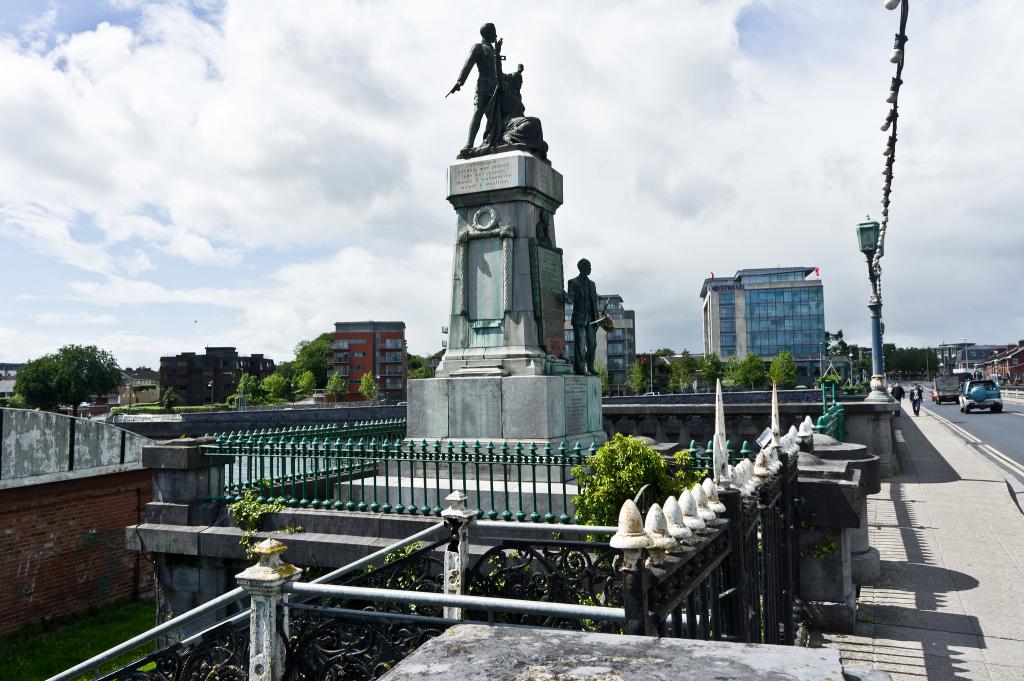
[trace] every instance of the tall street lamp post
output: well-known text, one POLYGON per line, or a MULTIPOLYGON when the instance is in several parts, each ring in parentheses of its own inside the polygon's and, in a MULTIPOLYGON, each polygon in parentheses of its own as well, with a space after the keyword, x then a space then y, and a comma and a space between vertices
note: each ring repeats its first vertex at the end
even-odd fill
POLYGON ((863 222, 858 224, 857 229, 860 250, 866 256, 867 260, 871 290, 868 305, 871 314, 872 342, 872 374, 870 382, 871 391, 866 400, 873 402, 890 402, 890 397, 884 390, 884 367, 882 350, 881 310, 882 304, 878 289, 878 274, 874 261, 880 227, 878 222, 867 219, 863 222))

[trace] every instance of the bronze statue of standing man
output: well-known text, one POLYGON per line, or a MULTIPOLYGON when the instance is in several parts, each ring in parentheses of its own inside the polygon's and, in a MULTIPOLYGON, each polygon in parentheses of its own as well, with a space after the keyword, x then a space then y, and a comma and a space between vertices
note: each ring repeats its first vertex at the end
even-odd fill
POLYGON ((478 74, 474 104, 474 111, 469 130, 468 139, 463 151, 468 151, 474 148, 477 134, 484 114, 488 114, 488 130, 491 126, 490 113, 486 111, 498 84, 497 80, 496 53, 500 55, 501 40, 497 38, 494 23, 486 23, 480 28, 481 42, 474 44, 455 84, 449 94, 461 90, 475 64, 478 74))
POLYGON ((592 264, 586 259, 581 259, 577 264, 580 275, 568 281, 568 299, 573 305, 571 320, 574 338, 574 370, 577 375, 596 374, 595 363, 597 326, 602 316, 598 310, 598 296, 594 282, 589 279, 592 264))

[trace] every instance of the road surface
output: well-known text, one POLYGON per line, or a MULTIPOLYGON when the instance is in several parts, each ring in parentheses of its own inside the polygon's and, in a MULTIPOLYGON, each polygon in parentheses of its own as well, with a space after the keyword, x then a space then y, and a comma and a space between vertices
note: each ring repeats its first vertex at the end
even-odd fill
MULTIPOLYGON (((969 414, 961 413, 957 404, 936 405, 927 400, 922 406, 922 415, 930 412, 978 452, 989 459, 1003 470, 1024 482, 1024 403, 1004 401, 1004 412, 993 414, 987 411, 973 411, 969 414)), ((903 399, 904 409, 910 410, 909 399, 903 399)))

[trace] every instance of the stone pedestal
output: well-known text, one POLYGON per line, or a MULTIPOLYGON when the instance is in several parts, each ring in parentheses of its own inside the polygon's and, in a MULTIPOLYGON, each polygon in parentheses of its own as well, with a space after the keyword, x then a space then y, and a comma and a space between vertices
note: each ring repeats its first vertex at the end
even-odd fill
POLYGON ((607 440, 602 428, 600 377, 567 375, 563 376, 525 376, 441 378, 409 381, 407 436, 412 439, 500 442, 505 441, 549 443, 556 446, 564 441, 569 448, 578 441, 584 448, 607 440))
POLYGON ((814 454, 824 460, 846 462, 849 468, 860 471, 860 482, 864 493, 860 503, 860 525, 850 530, 850 554, 852 581, 858 586, 876 583, 880 576, 880 556, 879 551, 869 545, 869 535, 867 505, 867 496, 880 492, 880 469, 878 457, 868 453, 865 445, 850 443, 842 443, 826 435, 814 434, 814 454))
POLYGON ((850 467, 847 461, 827 461, 802 451, 798 460, 798 484, 803 503, 799 506, 800 534, 800 595, 804 602, 809 623, 816 628, 841 633, 853 633, 856 625, 856 592, 851 561, 851 539, 856 529, 861 526, 861 513, 864 507, 864 489, 860 483, 861 471, 850 467))
POLYGON ((431 440, 528 441, 590 445, 607 439, 602 430, 600 383, 598 376, 575 376, 564 357, 565 281, 562 252, 557 246, 554 214, 562 202, 562 177, 548 162, 523 151, 510 151, 454 162, 448 169, 447 198, 456 211, 456 223, 448 347, 434 379, 409 381, 408 438, 431 440))

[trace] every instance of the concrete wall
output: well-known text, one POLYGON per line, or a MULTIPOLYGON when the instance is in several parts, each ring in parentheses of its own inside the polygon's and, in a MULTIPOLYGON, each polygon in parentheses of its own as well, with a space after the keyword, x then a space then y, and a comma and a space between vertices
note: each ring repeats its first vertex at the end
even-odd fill
POLYGON ((155 440, 167 440, 182 437, 200 437, 204 435, 241 430, 300 426, 350 422, 366 420, 405 418, 407 408, 403 406, 384 406, 334 407, 299 409, 282 409, 181 414, 173 419, 164 420, 155 417, 137 421, 121 420, 111 417, 110 422, 130 431, 155 440))
POLYGON ((0 552, 0 633, 14 630, 28 622, 71 613, 114 600, 147 595, 152 589, 152 569, 141 553, 127 550, 124 527, 140 523, 144 507, 151 499, 151 474, 147 469, 0 489, 0 516, 2 520, 4 551, 0 552))
POLYGON ((70 417, 55 413, 4 408, 0 417, 0 491, 18 487, 107 474, 141 468, 141 447, 151 443, 149 439, 100 421, 70 417))

